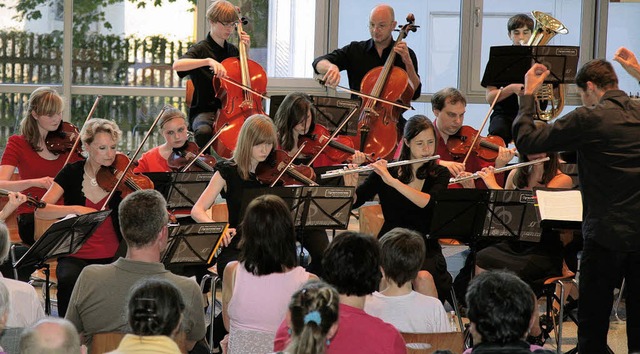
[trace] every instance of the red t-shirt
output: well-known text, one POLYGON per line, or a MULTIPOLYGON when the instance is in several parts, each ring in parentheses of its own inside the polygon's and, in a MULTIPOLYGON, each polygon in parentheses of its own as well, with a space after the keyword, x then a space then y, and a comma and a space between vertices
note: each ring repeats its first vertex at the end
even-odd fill
MULTIPOLYGON (((21 180, 34 179, 48 176, 54 178, 63 166, 69 153, 60 154, 55 160, 48 160, 43 158, 35 151, 31 147, 23 135, 14 135, 9 137, 8 142, 6 147, 0 165, 16 166, 21 180)), ((39 200, 45 193, 47 189, 33 187, 22 190, 22 193, 33 197, 39 200)), ((35 208, 25 203, 18 207, 17 214, 32 213, 35 208)), ((75 155, 70 158, 70 163, 80 160, 79 156, 75 155)), ((59 200, 57 204, 63 204, 59 200)))
POLYGON ((138 165, 133 169, 134 173, 157 172, 172 172, 172 170, 169 166, 166 159, 163 158, 160 153, 159 146, 151 149, 143 154, 138 161, 138 165))

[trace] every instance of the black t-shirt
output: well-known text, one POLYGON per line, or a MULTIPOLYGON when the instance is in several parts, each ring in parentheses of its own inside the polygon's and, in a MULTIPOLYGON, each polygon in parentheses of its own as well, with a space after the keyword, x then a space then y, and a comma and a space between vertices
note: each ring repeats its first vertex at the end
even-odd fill
MULTIPOLYGON (((221 106, 221 101, 217 98, 213 88, 213 74, 208 66, 203 66, 198 68, 187 71, 178 71, 177 73, 180 78, 189 76, 194 85, 194 93, 191 106, 189 109, 189 122, 192 123, 194 117, 203 112, 216 112, 221 106)), ((223 48, 213 40, 209 34, 207 38, 192 46, 181 58, 197 59, 212 58, 219 62, 231 57, 237 57, 239 54, 237 47, 225 40, 223 48)))

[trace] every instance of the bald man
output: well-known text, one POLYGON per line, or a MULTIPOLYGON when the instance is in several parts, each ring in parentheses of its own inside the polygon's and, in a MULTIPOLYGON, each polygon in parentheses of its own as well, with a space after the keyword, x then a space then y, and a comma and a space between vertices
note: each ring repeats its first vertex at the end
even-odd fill
POLYGON ((86 354, 86 347, 80 345, 80 340, 79 335, 72 323, 65 319, 49 317, 37 322, 33 327, 25 329, 20 338, 20 353, 25 354, 86 354))

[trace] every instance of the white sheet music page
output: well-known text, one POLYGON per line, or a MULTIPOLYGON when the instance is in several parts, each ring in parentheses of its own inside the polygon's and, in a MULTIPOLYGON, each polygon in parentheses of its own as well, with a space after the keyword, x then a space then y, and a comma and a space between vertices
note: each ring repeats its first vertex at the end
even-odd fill
POLYGON ((541 220, 548 220, 571 221, 582 222, 582 200, 580 190, 536 190, 536 196, 541 220))

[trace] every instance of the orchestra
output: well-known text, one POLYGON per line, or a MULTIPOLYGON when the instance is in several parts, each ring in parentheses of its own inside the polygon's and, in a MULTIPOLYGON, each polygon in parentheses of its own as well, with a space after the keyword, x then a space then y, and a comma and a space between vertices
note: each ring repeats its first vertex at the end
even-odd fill
MULTIPOLYGON (((57 315, 64 317, 77 280, 85 266, 111 263, 128 253, 118 223, 119 205, 126 196, 142 189, 156 189, 167 196, 146 174, 183 176, 187 173, 203 173, 207 184, 195 184, 197 198, 191 200, 184 191, 183 217, 170 218, 170 226, 226 222, 220 248, 213 258, 199 261, 196 280, 213 271, 222 279, 227 265, 245 261, 242 235, 249 194, 279 194, 283 188, 308 193, 311 202, 294 215, 298 264, 322 279, 324 252, 341 232, 307 223, 320 213, 336 219, 322 208, 329 186, 352 197, 347 212, 358 217, 358 208, 374 200, 381 208, 379 233, 371 235, 376 240, 399 226, 420 234, 426 246, 424 261, 416 278, 410 279, 414 291, 446 303, 465 306, 465 292, 471 277, 492 269, 509 269, 541 294, 541 280, 563 275, 563 267, 578 262, 576 255, 568 256, 569 242, 580 248, 582 257, 578 315, 578 344, 581 354, 606 350, 606 323, 613 300, 613 291, 625 277, 627 284, 627 333, 640 333, 640 256, 640 226, 637 216, 640 206, 640 103, 618 89, 618 79, 609 61, 595 59, 581 66, 575 79, 583 105, 572 112, 553 111, 551 120, 544 119, 538 108, 550 108, 558 97, 540 97, 547 84, 553 92, 564 91, 564 82, 548 84, 551 68, 537 62, 521 74, 523 83, 483 80, 489 112, 480 126, 464 125, 467 102, 463 89, 445 87, 428 94, 432 110, 428 115, 410 113, 412 101, 425 97, 418 68, 421 59, 414 53, 411 33, 420 30, 420 14, 407 14, 405 23, 399 24, 392 6, 381 4, 370 10, 368 28, 371 38, 331 50, 312 61, 313 76, 329 89, 340 88, 341 72, 346 71, 350 96, 358 101, 354 136, 335 126, 325 125, 317 113, 322 110, 301 87, 291 87, 275 111, 268 111, 267 70, 248 56, 252 35, 245 30, 249 20, 228 0, 214 0, 205 14, 209 27, 206 39, 193 45, 172 65, 177 77, 190 79, 193 85, 189 106, 165 106, 143 140, 119 152, 123 133, 113 120, 92 117, 100 96, 81 127, 62 120, 63 98, 53 89, 43 86, 32 91, 19 133, 9 138, 0 164, 0 198, 22 192, 17 214, 19 237, 28 248, 50 234, 38 224, 107 209, 112 212, 80 248, 57 257, 57 315), (459 278, 452 279, 443 250, 444 242, 465 243, 462 239, 445 241, 431 236, 441 196, 481 193, 516 190, 534 191, 548 188, 575 189, 576 183, 566 174, 560 151, 576 151, 583 204, 582 237, 559 227, 544 228, 537 222, 544 242, 534 243, 516 238, 474 239, 459 278), (149 135, 161 137, 159 145, 141 151, 149 135), (225 209, 223 214, 212 212, 217 205, 225 209)), ((508 33, 514 47, 546 45, 549 38, 530 44, 539 34, 538 24, 547 18, 516 14, 508 22, 508 33)), ((614 58, 630 74, 640 80, 640 66, 632 50, 621 47, 614 58)), ((528 343, 544 345, 546 331, 542 323, 533 327, 528 343)), ((211 324, 216 334, 211 346, 226 345, 221 317, 211 324)), ((640 339, 628 335, 629 352, 640 351, 640 339)), ((170 266, 171 272, 188 272, 189 266, 170 266)), ((293 202, 280 195, 291 208, 304 197, 298 194, 293 202)), ((234 286, 234 280, 224 279, 224 286, 234 286)), ((386 283, 383 271, 380 289, 386 283)))

